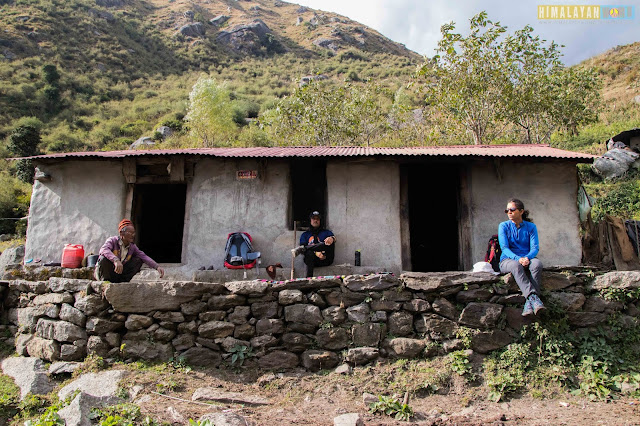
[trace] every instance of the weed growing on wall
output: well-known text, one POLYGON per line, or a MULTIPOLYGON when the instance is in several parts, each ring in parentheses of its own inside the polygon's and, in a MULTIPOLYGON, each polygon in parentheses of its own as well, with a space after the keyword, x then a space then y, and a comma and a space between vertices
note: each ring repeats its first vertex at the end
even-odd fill
POLYGON ((611 301, 615 301, 620 302, 624 304, 631 302, 636 301, 640 299, 640 288, 633 289, 611 288, 607 288, 600 290, 600 295, 606 300, 611 301))
POLYGON ((251 346, 241 345, 237 344, 229 351, 232 353, 231 362, 231 366, 242 366, 245 360, 250 357, 254 356, 251 346))
POLYGON ((452 371, 465 378, 465 379, 473 381, 476 377, 472 370, 473 367, 469 359, 469 353, 466 351, 456 351, 449 354, 450 367, 452 371))
POLYGON ((617 398, 622 391, 635 395, 639 394, 640 382, 640 361, 637 355, 637 348, 640 343, 640 324, 628 317, 616 315, 610 316, 608 323, 594 330, 575 332, 563 318, 552 313, 552 317, 547 321, 526 326, 522 330, 519 342, 511 344, 502 350, 493 352, 484 363, 486 382, 489 392, 489 399, 499 401, 510 395, 520 392, 529 391, 534 395, 543 396, 550 394, 549 389, 555 386, 569 390, 574 394, 584 396, 592 400, 606 400, 617 398))

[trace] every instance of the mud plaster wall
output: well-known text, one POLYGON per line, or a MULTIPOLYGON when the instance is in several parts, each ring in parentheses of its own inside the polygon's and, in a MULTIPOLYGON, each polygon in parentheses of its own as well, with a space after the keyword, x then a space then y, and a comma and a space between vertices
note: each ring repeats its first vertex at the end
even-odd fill
POLYGON ((534 164, 523 162, 503 162, 499 169, 502 179, 498 178, 493 162, 472 164, 471 169, 472 227, 473 231, 472 250, 472 258, 475 262, 484 260, 488 239, 497 232, 499 223, 508 219, 504 213, 509 198, 514 197, 522 200, 538 228, 540 243, 540 252, 538 256, 545 266, 560 265, 579 265, 581 260, 581 245, 577 204, 577 177, 575 163, 558 163, 534 164))
POLYGON ((228 233, 240 231, 248 232, 252 236, 254 248, 261 252, 263 266, 277 262, 289 265, 290 259, 290 251, 293 246, 293 231, 289 231, 286 221, 289 204, 289 163, 285 161, 269 161, 265 167, 261 167, 258 161, 249 159, 229 160, 203 159, 196 164, 194 175, 187 198, 187 220, 184 237, 183 261, 193 268, 212 265, 218 269, 224 268, 225 245, 228 233), (238 180, 235 173, 239 170, 258 170, 258 179, 238 180))
POLYGON ((40 166, 40 170, 50 174, 53 178, 48 182, 35 182, 33 186, 25 250, 25 259, 41 259, 43 263, 52 262, 60 262, 64 244, 83 244, 87 253, 91 252, 97 253, 107 237, 114 234, 114 229, 124 213, 125 183, 120 162, 92 161, 69 161, 62 163, 40 166))
MULTIPOLYGON (((261 252, 263 266, 280 261, 287 268, 290 264, 290 251, 293 246, 293 234, 287 223, 289 204, 289 161, 269 161, 264 168, 254 160, 240 160, 228 161, 208 159, 198 162, 187 203, 190 212, 185 230, 185 260, 191 268, 207 265, 223 268, 224 249, 228 233, 241 230, 249 233, 254 241, 254 247, 261 252), (245 181, 236 179, 236 170, 259 170, 259 179, 245 181)), ((353 263, 355 249, 363 249, 363 266, 387 265, 399 271, 401 263, 400 256, 398 197, 399 178, 397 165, 393 163, 356 164, 341 162, 329 162, 327 166, 328 226, 338 237, 334 264, 353 263)), ((305 266, 300 255, 296 260, 296 269, 301 269, 305 266)), ((301 236, 300 230, 295 241, 301 236)))
POLYGON ((402 266, 401 252, 399 202, 399 168, 396 162, 381 162, 362 164, 351 162, 328 163, 327 171, 329 218, 331 227, 338 237, 340 242, 336 247, 336 263, 354 263, 355 250, 361 250, 362 266, 387 266, 398 272, 402 266))
MULTIPOLYGON (((287 222, 290 199, 289 176, 289 160, 272 160, 261 162, 251 159, 226 160, 202 159, 195 166, 194 179, 188 183, 182 264, 173 275, 191 279, 191 272, 199 267, 212 265, 222 269, 227 233, 243 230, 253 235, 255 248, 262 252, 262 266, 281 261, 286 268, 290 265, 290 250, 293 245, 293 234, 287 222), (236 180, 236 170, 259 170, 259 178, 254 180, 236 180)), ((499 180, 492 162, 483 162, 470 165, 472 256, 474 262, 483 260, 488 238, 497 232, 497 225, 506 218, 503 212, 507 199, 513 195, 522 199, 538 225, 541 243, 540 259, 547 265, 579 265, 581 255, 576 197, 577 179, 574 163, 532 164, 524 162, 508 162, 499 168, 503 178, 499 180)), ((44 262, 59 261, 65 243, 83 244, 86 252, 96 252, 108 236, 112 235, 125 210, 126 185, 120 162, 94 161, 70 161, 40 168, 53 176, 51 182, 36 182, 33 191, 26 247, 26 258, 40 259, 44 262)), ((396 161, 361 162, 329 160, 327 165, 328 225, 338 236, 335 264, 353 263, 354 250, 362 249, 362 266, 382 266, 398 272, 401 268, 399 197, 399 169, 396 161)), ((303 269, 302 257, 297 257, 295 269, 303 269)))

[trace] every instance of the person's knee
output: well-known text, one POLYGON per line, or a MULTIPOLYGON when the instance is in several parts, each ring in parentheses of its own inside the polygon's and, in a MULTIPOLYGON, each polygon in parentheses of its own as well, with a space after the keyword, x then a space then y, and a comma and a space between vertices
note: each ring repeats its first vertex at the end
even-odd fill
POLYGON ((134 257, 127 262, 129 267, 128 270, 137 272, 141 270, 143 263, 142 259, 138 257, 134 257))
POLYGON ((512 260, 509 259, 504 261, 500 264, 500 268, 501 272, 506 273, 517 273, 524 272, 524 268, 518 261, 512 260))
POLYGON ((308 265, 313 265, 315 262, 315 257, 316 259, 315 253, 311 251, 307 251, 304 255, 304 263, 308 265))
POLYGON ((541 261, 539 259, 535 258, 530 260, 530 264, 529 269, 538 271, 543 269, 543 265, 541 261))

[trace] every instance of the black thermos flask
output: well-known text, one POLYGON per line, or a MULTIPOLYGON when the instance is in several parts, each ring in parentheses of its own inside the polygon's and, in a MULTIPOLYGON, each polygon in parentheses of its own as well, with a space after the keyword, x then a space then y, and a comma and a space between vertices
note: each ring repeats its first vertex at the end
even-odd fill
POLYGON ((361 266, 361 254, 360 250, 356 250, 355 253, 355 266, 361 266))

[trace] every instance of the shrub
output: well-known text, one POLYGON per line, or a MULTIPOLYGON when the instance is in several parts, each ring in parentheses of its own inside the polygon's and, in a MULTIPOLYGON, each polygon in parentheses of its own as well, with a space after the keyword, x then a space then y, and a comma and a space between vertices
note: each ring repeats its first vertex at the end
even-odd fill
POLYGON ((596 222, 602 219, 606 215, 610 215, 625 218, 629 218, 640 219, 640 180, 623 181, 613 184, 610 190, 602 197, 597 199, 596 203, 593 210, 593 217, 596 222))

